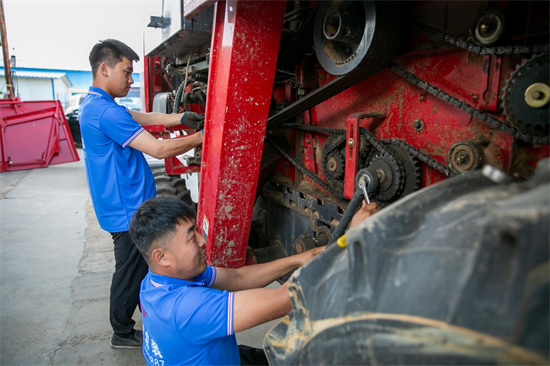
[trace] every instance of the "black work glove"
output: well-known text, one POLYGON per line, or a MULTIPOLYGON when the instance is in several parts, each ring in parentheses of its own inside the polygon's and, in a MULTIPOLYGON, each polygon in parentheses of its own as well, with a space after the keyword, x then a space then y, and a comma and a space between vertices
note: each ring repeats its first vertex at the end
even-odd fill
POLYGON ((185 112, 184 112, 180 120, 180 123, 189 127, 196 130, 202 130, 204 126, 204 114, 200 114, 193 112, 187 111, 185 112))

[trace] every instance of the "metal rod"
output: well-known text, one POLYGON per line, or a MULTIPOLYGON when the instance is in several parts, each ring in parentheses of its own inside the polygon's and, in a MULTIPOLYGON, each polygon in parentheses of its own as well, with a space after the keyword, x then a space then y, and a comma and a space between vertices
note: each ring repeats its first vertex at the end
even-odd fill
POLYGON ((0 0, 0 34, 2 46, 3 55, 5 72, 5 77, 8 94, 8 98, 14 98, 14 93, 12 80, 11 73, 11 67, 10 62, 6 28, 3 4, 3 0, 0 0))

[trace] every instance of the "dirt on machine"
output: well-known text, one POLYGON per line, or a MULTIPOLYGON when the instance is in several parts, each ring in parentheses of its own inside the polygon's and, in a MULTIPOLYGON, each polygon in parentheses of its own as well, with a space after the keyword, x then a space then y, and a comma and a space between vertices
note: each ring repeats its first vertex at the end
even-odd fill
MULTIPOLYGON (((189 159, 167 158, 164 169, 155 173, 159 194, 176 196, 195 206, 211 265, 232 267, 265 262, 329 244, 321 256, 289 277, 293 310, 266 336, 264 348, 271 364, 547 364, 549 359, 549 267, 550 149, 549 3, 536 1, 426 1, 416 2, 335 0, 323 1, 205 1, 160 6, 152 16, 145 42, 144 94, 146 110, 167 113, 196 112, 205 114, 203 146, 189 159), (350 215, 365 196, 382 206, 380 212, 344 235, 350 215), (200 174, 199 202, 191 201, 184 174, 200 174)), ((199 130, 184 125, 169 129, 154 125, 147 129, 160 138, 182 138, 199 130)))

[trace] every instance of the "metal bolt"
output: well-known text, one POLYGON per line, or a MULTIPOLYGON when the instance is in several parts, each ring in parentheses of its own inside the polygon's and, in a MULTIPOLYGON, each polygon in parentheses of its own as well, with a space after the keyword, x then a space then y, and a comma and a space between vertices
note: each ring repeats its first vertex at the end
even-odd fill
POLYGON ((538 100, 542 99, 544 95, 542 95, 544 94, 538 91, 536 91, 532 93, 531 96, 533 99, 538 100))
POLYGON ((330 158, 327 163, 327 169, 330 171, 334 172, 336 170, 337 166, 337 164, 334 158, 330 158))
POLYGON ((354 141, 351 137, 347 142, 349 147, 353 147, 354 145, 354 141))
POLYGON ((422 130, 424 124, 422 120, 420 119, 415 119, 417 120, 413 121, 413 128, 418 131, 421 130, 422 130))
POLYGON ((466 152, 461 152, 457 153, 455 160, 458 166, 459 165, 463 165, 468 163, 470 159, 469 156, 466 152))
POLYGON ((379 183, 383 183, 385 181, 386 175, 384 171, 380 169, 376 170, 376 171, 379 181, 379 183))

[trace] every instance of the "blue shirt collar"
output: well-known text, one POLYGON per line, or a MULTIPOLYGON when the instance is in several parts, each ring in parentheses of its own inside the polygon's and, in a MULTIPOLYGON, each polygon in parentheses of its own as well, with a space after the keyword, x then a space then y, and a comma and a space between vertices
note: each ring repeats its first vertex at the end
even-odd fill
POLYGON ((98 87, 90 86, 89 88, 89 92, 87 93, 94 94, 99 94, 102 96, 103 96, 112 101, 114 100, 109 94, 100 88, 98 87))
POLYGON ((156 287, 168 286, 172 286, 176 288, 184 286, 202 286, 205 284, 202 282, 196 282, 184 280, 172 277, 156 274, 149 270, 149 279, 152 285, 156 287))

